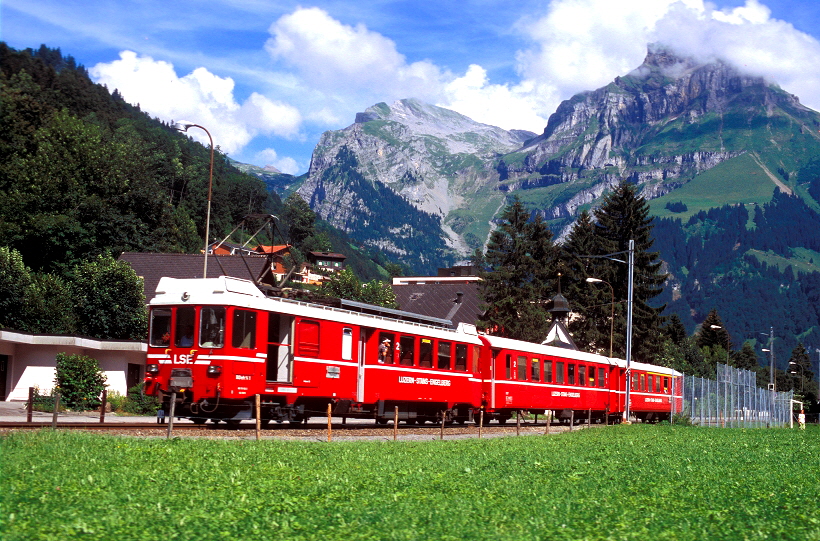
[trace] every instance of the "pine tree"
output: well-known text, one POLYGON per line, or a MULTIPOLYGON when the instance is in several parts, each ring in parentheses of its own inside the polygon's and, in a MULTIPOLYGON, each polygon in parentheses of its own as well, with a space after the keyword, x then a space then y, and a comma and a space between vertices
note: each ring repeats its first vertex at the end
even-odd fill
MULTIPOLYGON (((661 351, 664 338, 660 329, 663 320, 661 314, 665 306, 653 307, 648 303, 661 293, 666 276, 661 270, 662 262, 659 258, 659 253, 651 251, 654 241, 651 235, 652 225, 648 203, 638 195, 636 187, 624 181, 606 195, 602 205, 594 212, 595 230, 598 240, 598 255, 621 253, 625 262, 630 240, 634 240, 634 263, 632 349, 633 360, 651 363, 661 351)), ((614 289, 616 299, 628 299, 628 265, 607 260, 610 281, 614 289)), ((616 343, 616 352, 625 353, 625 341, 616 343)), ((625 323, 616 323, 616 328, 625 329, 625 323)))
POLYGON ((698 347, 708 347, 712 348, 719 346, 727 350, 731 348, 731 340, 728 332, 717 311, 714 307, 707 315, 702 324, 697 334, 697 343, 698 347))
POLYGON ((487 306, 484 314, 479 321, 480 327, 500 336, 539 342, 546 337, 550 319, 545 304, 553 290, 550 286, 555 275, 555 250, 548 227, 539 215, 530 221, 528 212, 517 196, 502 214, 502 222, 491 235, 483 260, 488 270, 481 271, 480 293, 487 306))

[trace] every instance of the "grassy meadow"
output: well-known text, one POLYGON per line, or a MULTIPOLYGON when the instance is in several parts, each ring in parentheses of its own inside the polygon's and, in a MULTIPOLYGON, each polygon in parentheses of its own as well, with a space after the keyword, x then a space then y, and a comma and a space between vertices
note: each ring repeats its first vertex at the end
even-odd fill
POLYGON ((276 440, 142 439, 63 431, 19 432, 0 437, 0 536, 4 541, 45 539, 156 540, 362 539, 387 540, 436 539, 538 540, 585 539, 661 540, 742 539, 820 539, 820 519, 816 503, 820 495, 820 429, 709 429, 694 427, 632 425, 582 430, 560 435, 441 441, 341 442, 326 443, 276 440))

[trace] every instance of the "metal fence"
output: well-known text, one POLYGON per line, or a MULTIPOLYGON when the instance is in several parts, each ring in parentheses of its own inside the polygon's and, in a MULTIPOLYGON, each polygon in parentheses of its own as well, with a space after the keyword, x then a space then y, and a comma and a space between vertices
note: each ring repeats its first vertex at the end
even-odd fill
POLYGON ((718 364, 716 380, 684 375, 680 394, 676 390, 675 394, 683 396, 682 413, 690 418, 693 424, 715 427, 769 427, 784 426, 790 422, 791 418, 793 391, 781 392, 758 388, 756 382, 756 374, 752 371, 737 369, 724 364, 718 364))

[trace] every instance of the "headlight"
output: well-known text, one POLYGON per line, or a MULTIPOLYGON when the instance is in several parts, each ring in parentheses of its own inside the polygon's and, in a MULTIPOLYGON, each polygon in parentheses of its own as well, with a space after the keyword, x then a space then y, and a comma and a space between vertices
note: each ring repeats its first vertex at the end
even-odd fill
POLYGON ((155 375, 159 373, 159 366, 156 364, 148 364, 146 367, 146 373, 148 374, 155 375))
POLYGON ((222 371, 222 367, 218 365, 209 365, 207 371, 207 375, 209 376, 213 376, 215 377, 220 375, 222 371))

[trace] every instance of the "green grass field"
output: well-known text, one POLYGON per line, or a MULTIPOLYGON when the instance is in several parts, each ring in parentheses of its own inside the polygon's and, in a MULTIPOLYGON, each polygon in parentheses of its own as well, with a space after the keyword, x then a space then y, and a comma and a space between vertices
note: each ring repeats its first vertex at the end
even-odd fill
POLYGON ((0 439, 0 536, 3 540, 70 539, 152 540, 365 539, 476 539, 499 540, 620 539, 627 540, 820 539, 818 468, 820 464, 820 429, 708 429, 693 427, 632 425, 584 430, 561 435, 456 441, 320 443, 285 441, 219 441, 199 439, 140 439, 57 431, 9 434, 0 439))

